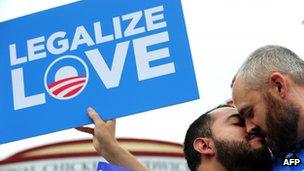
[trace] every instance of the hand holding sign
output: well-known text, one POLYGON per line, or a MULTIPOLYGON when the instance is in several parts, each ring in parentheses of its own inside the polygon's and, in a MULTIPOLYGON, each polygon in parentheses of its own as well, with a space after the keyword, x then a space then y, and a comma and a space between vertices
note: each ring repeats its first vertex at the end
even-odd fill
POLYGON ((140 162, 138 162, 134 156, 126 150, 121 147, 115 137, 115 128, 116 124, 115 120, 112 120, 104 122, 99 116, 97 112, 93 109, 89 107, 87 111, 89 116, 95 124, 95 128, 83 127, 76 128, 77 130, 88 133, 93 135, 93 144, 97 152, 102 155, 105 159, 111 163, 129 168, 135 171, 148 171, 148 169, 143 166, 140 162))
POLYGON ((107 157, 107 150, 111 149, 113 147, 118 146, 118 142, 115 138, 115 129, 116 121, 114 120, 110 120, 105 122, 100 118, 98 114, 94 109, 88 107, 87 111, 89 116, 92 120, 95 125, 95 128, 85 127, 80 127, 76 128, 77 130, 91 134, 94 136, 93 140, 93 144, 95 149, 98 153, 103 155, 106 159, 107 157))

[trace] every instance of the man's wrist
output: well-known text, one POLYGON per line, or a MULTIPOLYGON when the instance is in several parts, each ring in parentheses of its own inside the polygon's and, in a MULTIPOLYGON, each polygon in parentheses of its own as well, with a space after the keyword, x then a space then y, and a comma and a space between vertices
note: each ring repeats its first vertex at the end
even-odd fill
POLYGON ((108 145, 104 146, 105 148, 101 150, 102 152, 102 154, 101 154, 106 160, 110 160, 112 159, 123 150, 117 140, 115 138, 115 140, 108 143, 108 145))

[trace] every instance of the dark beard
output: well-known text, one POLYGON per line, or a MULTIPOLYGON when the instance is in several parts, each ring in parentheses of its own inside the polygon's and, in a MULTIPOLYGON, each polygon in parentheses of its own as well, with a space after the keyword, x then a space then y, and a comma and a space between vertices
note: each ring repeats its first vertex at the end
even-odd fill
POLYGON ((214 140, 216 151, 217 149, 217 160, 225 167, 227 171, 270 171, 272 167, 272 160, 270 152, 266 146, 264 146, 258 149, 252 149, 248 143, 249 142, 241 141, 243 142, 235 141, 224 141, 214 140))
POLYGON ((276 156, 282 158, 286 157, 287 152, 291 150, 297 141, 298 120, 299 118, 299 110, 294 104, 288 103, 283 103, 276 99, 270 94, 265 94, 265 98, 267 105, 266 123, 269 140, 268 145, 274 154, 276 156))

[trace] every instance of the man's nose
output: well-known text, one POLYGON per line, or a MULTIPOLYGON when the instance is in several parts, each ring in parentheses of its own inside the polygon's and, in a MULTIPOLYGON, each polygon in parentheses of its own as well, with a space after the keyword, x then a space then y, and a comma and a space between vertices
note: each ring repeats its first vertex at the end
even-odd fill
POLYGON ((246 131, 247 133, 251 132, 257 128, 257 127, 251 120, 247 119, 245 121, 246 127, 246 131))

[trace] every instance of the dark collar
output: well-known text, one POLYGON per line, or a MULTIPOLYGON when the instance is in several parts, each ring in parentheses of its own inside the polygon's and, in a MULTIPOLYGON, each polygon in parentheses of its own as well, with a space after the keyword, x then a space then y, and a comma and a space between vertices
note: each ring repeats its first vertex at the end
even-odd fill
POLYGON ((292 159, 295 155, 296 157, 296 153, 302 150, 303 148, 304 150, 304 139, 299 142, 300 143, 295 144, 293 150, 289 152, 286 156, 286 158, 288 158, 292 157, 292 159))

